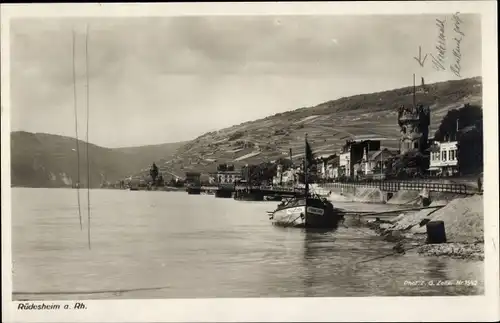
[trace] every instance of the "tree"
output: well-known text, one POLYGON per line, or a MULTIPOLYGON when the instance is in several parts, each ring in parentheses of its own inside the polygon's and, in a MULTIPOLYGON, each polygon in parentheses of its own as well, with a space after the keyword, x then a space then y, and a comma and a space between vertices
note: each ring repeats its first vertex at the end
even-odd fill
POLYGON ((159 173, 158 168, 154 162, 150 170, 150 175, 153 181, 153 183, 156 183, 156 178, 157 178, 159 173))
POLYGON ((157 186, 164 186, 164 180, 162 174, 160 173, 157 180, 157 186))
POLYGON ((411 151, 399 156, 388 162, 386 172, 386 176, 390 177, 403 178, 411 177, 421 175, 425 173, 429 167, 430 159, 429 161, 429 156, 423 154, 417 151, 411 151))
POLYGON ((474 126, 482 128, 482 108, 479 106, 467 104, 462 107, 463 108, 449 110, 447 114, 443 118, 438 129, 433 137, 437 141, 443 141, 447 139, 453 140, 457 139, 459 134, 459 130, 467 127, 474 126))
POLYGON ((234 171, 235 169, 234 165, 229 165, 226 163, 222 164, 219 164, 217 168, 217 171, 222 171, 220 172, 229 171, 234 171))
POLYGON ((279 158, 276 162, 277 165, 281 165, 283 171, 286 171, 292 168, 293 166, 293 162, 288 158, 279 158))
POLYGON ((483 170, 483 132, 481 128, 472 127, 468 129, 459 133, 457 146, 458 146, 457 154, 458 164, 459 170, 461 174, 472 174, 480 172, 483 170))
POLYGON ((482 171, 483 167, 483 126, 482 110, 480 106, 466 104, 465 106, 459 109, 450 110, 443 119, 435 135, 435 140, 439 141, 443 141, 447 139, 456 140, 458 148, 457 155, 458 165, 460 173, 465 174, 469 174, 482 171))
POLYGON ((242 167, 242 178, 246 180, 250 185, 255 186, 263 185, 267 184, 272 183, 273 178, 277 173, 277 164, 269 162, 264 162, 257 165, 249 165, 242 167))

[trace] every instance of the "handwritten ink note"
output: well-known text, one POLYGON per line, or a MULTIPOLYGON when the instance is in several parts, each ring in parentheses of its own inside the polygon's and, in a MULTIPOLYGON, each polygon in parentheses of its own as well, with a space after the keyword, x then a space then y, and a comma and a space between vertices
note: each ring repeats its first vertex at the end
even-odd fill
POLYGON ((425 59, 428 54, 431 58, 433 68, 438 71, 446 71, 448 70, 461 79, 461 66, 462 54, 461 47, 465 34, 462 27, 464 22, 458 11, 457 13, 453 14, 450 20, 446 18, 436 18, 435 21, 436 30, 437 30, 436 42, 432 52, 423 56, 421 46, 419 46, 419 56, 414 58, 421 67, 424 67, 425 59), (448 46, 452 47, 450 55, 448 46), (446 25, 450 23, 450 27, 446 25), (451 32, 447 32, 447 30, 451 30, 451 32))
POLYGON ((454 59, 454 63, 450 65, 450 69, 456 76, 461 77, 460 73, 461 69, 461 65, 460 64, 462 56, 461 51, 461 43, 465 35, 461 29, 461 25, 463 22, 459 16, 459 12, 453 15, 452 20, 454 24, 453 30, 455 34, 453 39, 455 44, 455 46, 452 51, 454 59))
POLYGON ((435 47, 436 55, 432 54, 431 55, 432 60, 434 68, 439 71, 440 70, 445 70, 445 65, 446 43, 446 38, 445 31, 446 19, 441 20, 436 18, 436 25, 439 31, 438 36, 437 43, 435 47))

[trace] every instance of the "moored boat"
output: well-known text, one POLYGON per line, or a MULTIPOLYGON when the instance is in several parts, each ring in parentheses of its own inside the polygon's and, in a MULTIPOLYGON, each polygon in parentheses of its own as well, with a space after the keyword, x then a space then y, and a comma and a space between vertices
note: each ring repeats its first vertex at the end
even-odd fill
POLYGON ((314 228, 336 228, 343 219, 344 215, 343 211, 334 207, 332 203, 325 199, 315 196, 308 196, 310 197, 294 198, 279 205, 275 211, 271 212, 270 219, 273 225, 291 227, 314 228))
POLYGON ((245 190, 236 190, 234 194, 234 198, 235 200, 246 201, 262 201, 264 200, 264 196, 261 192, 257 191, 245 190))
POLYGON ((200 195, 201 193, 201 186, 197 186, 192 185, 188 186, 186 190, 189 195, 200 195))
POLYGON ((265 200, 268 201, 282 201, 282 196, 278 195, 273 195, 275 196, 266 196, 265 200))
POLYGON ((289 227, 332 229, 336 228, 340 222, 344 220, 344 214, 342 210, 335 208, 331 202, 326 199, 321 197, 316 194, 311 194, 308 181, 308 171, 309 167, 312 163, 312 151, 307 140, 306 134, 305 145, 304 180, 305 184, 305 191, 303 196, 299 196, 283 202, 274 211, 270 212, 270 219, 274 225, 289 227))

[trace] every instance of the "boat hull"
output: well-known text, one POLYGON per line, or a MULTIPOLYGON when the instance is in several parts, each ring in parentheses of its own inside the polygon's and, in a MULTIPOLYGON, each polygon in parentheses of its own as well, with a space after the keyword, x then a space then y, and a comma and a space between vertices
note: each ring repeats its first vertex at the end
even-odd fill
POLYGON ((234 198, 235 200, 246 201, 262 201, 264 200, 264 196, 262 193, 258 192, 252 192, 240 191, 236 191, 234 194, 234 198))
POLYGON ((268 196, 264 199, 267 201, 282 201, 282 197, 278 195, 276 196, 268 196))
POLYGON ((273 212, 271 218, 273 226, 274 225, 282 226, 293 227, 305 226, 305 216, 304 218, 305 210, 305 206, 294 206, 287 208, 279 209, 273 212))
POLYGON ((306 210, 306 206, 305 201, 292 203, 289 206, 279 207, 276 211, 272 212, 271 219, 273 225, 289 227, 316 228, 336 228, 343 217, 342 211, 334 208, 332 204, 328 202, 324 202, 314 199, 308 200, 308 201, 306 210))
POLYGON ((187 193, 190 195, 200 195, 201 193, 201 187, 188 187, 187 189, 187 193))
POLYGON ((218 198, 232 198, 233 192, 229 190, 218 189, 215 193, 215 197, 218 198))

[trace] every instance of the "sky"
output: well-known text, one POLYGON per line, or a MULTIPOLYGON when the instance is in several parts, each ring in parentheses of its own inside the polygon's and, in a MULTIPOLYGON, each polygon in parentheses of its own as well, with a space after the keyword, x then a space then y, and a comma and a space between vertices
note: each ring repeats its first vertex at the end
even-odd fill
POLYGON ((11 130, 49 133, 75 137, 75 85, 79 139, 86 139, 86 77, 89 81, 89 142, 110 148, 164 143, 191 140, 205 133, 282 112, 315 105, 345 96, 387 90, 412 85, 414 72, 419 81, 421 76, 429 83, 481 75, 481 29, 479 16, 461 14, 458 34, 452 15, 438 15, 346 16, 217 16, 72 19, 67 18, 19 19, 11 21, 10 47, 11 53, 11 130), (440 32, 445 37, 444 70, 435 70, 431 55, 437 58, 440 32), (460 77, 448 67, 457 61, 453 51, 460 36, 460 77), (413 57, 418 56, 420 45, 423 57, 428 54, 422 68, 413 57), (435 19, 446 20, 444 31, 440 29, 435 19), (73 57, 77 74, 73 83, 73 57), (88 26, 88 45, 86 54, 86 26, 88 26), (73 56, 73 33, 75 37, 75 52, 73 56), (88 75, 85 64, 88 59, 88 75))

